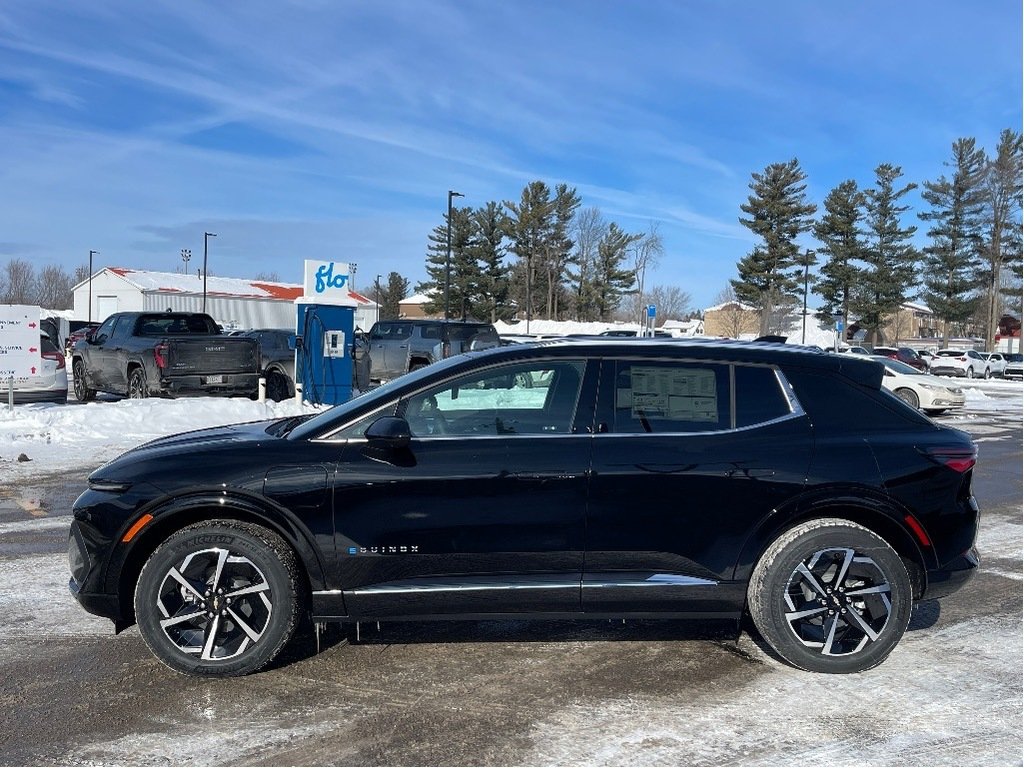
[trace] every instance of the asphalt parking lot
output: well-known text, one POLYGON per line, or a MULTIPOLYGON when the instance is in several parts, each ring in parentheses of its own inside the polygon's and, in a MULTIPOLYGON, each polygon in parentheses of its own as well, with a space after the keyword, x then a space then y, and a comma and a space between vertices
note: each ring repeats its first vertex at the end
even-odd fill
POLYGON ((985 513, 979 543, 984 566, 967 588, 949 598, 917 606, 907 635, 887 662, 865 674, 839 677, 802 673, 777 662, 746 632, 737 641, 704 628, 672 622, 480 622, 362 625, 359 639, 339 629, 299 638, 271 670, 242 679, 210 681, 179 677, 153 659, 134 628, 115 638, 107 622, 85 615, 67 594, 65 548, 69 507, 86 480, 84 471, 40 478, 32 487, 0 486, 0 734, 0 761, 4 764, 414 765, 519 764, 713 765, 718 764, 862 764, 1001 765, 1022 763, 1022 442, 1018 390, 1015 408, 944 418, 973 434, 981 449, 974 489, 985 513))

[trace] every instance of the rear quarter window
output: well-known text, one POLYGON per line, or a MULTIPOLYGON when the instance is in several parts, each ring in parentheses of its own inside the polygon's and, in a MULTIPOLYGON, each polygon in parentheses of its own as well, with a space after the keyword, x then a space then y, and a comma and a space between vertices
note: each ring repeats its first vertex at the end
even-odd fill
POLYGON ((810 417, 815 428, 837 433, 848 432, 881 432, 905 430, 909 424, 933 425, 929 419, 884 390, 857 384, 843 376, 802 369, 786 369, 784 373, 793 386, 797 398, 810 417))
POLYGON ((734 370, 736 395, 736 427, 740 428, 767 422, 788 416, 793 412, 788 398, 782 388, 775 370, 769 367, 742 365, 735 365, 734 370))

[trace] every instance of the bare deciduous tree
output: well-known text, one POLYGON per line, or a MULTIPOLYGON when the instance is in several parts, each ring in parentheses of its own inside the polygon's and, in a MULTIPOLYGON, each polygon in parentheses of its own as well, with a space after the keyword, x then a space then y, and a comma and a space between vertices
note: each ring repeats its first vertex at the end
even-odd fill
POLYGON ((33 304, 36 297, 36 279, 33 266, 30 262, 20 259, 12 259, 6 264, 5 273, 3 302, 11 304, 33 304))

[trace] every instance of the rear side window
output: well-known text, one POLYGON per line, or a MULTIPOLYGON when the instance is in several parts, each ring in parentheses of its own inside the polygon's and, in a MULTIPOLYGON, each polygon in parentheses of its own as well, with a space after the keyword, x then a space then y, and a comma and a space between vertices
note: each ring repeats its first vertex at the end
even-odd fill
POLYGON ((737 365, 734 368, 736 395, 736 427, 746 427, 770 421, 790 415, 792 411, 789 401, 782 388, 775 370, 769 367, 737 365))
POLYGON ((500 342, 499 336, 493 326, 488 324, 462 324, 448 326, 448 331, 449 339, 453 341, 471 341, 471 340, 500 342))
POLYGON ((729 429, 731 420, 729 365, 650 361, 616 361, 612 432, 629 434, 716 431, 729 429))
POLYGON ((785 374, 793 386, 800 402, 809 415, 816 429, 839 434, 853 432, 880 432, 905 430, 908 423, 932 425, 928 418, 884 390, 875 390, 854 383, 845 377, 816 374, 800 369, 788 369, 785 374))
POLYGON ((420 327, 420 336, 424 339, 441 339, 441 330, 439 325, 425 325, 420 327))

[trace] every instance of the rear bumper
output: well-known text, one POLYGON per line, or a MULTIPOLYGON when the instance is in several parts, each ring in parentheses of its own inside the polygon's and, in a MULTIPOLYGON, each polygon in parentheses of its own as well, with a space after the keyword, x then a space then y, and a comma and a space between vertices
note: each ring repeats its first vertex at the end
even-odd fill
POLYGON ((245 374, 220 374, 177 376, 170 378, 160 378, 158 393, 173 396, 231 396, 235 395, 252 396, 257 394, 259 373, 247 373, 245 374), (219 377, 219 382, 211 383, 211 379, 216 382, 215 377, 219 377))
POLYGON ((947 596, 959 590, 972 578, 980 564, 980 557, 976 547, 971 548, 940 568, 927 571, 927 586, 921 599, 933 599, 947 596))
MULTIPOLYGON (((68 398, 68 389, 29 390, 14 390, 14 404, 20 404, 41 403, 45 402, 56 403, 66 403, 68 398)), ((5 389, 0 392, 0 403, 7 403, 8 394, 5 389)))

